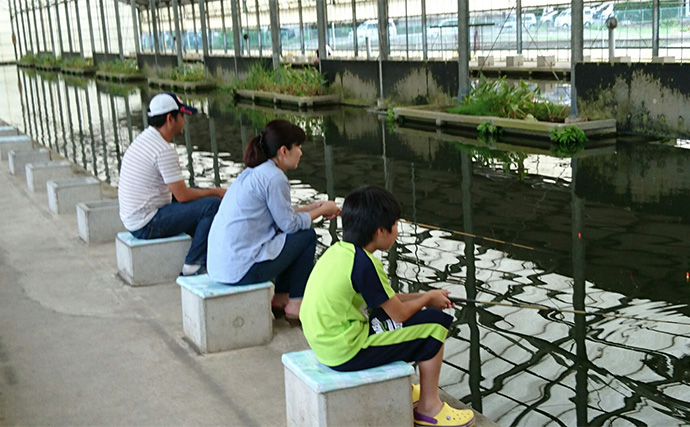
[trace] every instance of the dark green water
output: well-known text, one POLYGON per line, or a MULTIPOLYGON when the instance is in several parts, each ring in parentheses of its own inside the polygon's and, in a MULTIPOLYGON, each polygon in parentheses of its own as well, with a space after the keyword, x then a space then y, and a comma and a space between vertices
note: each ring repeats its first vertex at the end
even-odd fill
MULTIPOLYGON (((677 425, 690 423, 690 282, 690 144, 683 142, 663 143, 623 137, 610 147, 584 151, 574 159, 554 158, 543 150, 505 146, 489 148, 474 140, 438 136, 433 132, 390 127, 377 117, 359 109, 343 108, 314 113, 288 112, 248 105, 233 105, 229 98, 215 95, 187 97, 202 113, 190 119, 186 135, 175 141, 190 185, 230 184, 240 170, 243 145, 271 119, 281 116, 304 126, 310 134, 299 169, 290 173, 295 203, 328 198, 340 201, 354 187, 371 183, 387 187, 400 199, 404 212, 398 241, 389 254, 381 254, 390 271, 392 284, 404 292, 446 287, 456 296, 482 301, 539 305, 634 317, 638 319, 596 316, 495 305, 458 305, 453 311, 456 318, 446 349, 441 387, 502 425, 677 425)), ((0 110, 4 119, 116 186, 121 155, 142 128, 142 107, 152 95, 145 88, 102 86, 91 80, 68 80, 52 75, 38 75, 4 67, 4 91, 15 102, 0 110)), ((338 224, 326 221, 316 224, 321 251, 341 235, 338 224)))

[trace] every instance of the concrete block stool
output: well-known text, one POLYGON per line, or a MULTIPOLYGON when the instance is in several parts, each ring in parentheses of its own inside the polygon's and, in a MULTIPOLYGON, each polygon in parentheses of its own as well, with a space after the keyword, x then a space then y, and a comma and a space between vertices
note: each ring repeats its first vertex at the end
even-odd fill
POLYGON ((478 56, 477 59, 479 68, 480 67, 493 67, 494 65, 494 57, 491 55, 487 56, 478 56))
POLYGON ((185 257, 192 243, 192 238, 186 234, 181 234, 173 237, 143 240, 135 238, 130 232, 119 232, 116 238, 116 248, 118 271, 120 276, 131 286, 141 286, 174 281, 179 275, 182 269, 185 257))
POLYGON ((273 293, 273 284, 269 282, 239 286, 230 286, 212 281, 207 274, 195 276, 179 276, 177 282, 181 289, 181 294, 183 321, 183 329, 186 337, 194 343, 201 352, 208 353, 267 344, 271 341, 273 321, 270 304, 273 293))
POLYGON ((81 202, 76 205, 78 229, 80 237, 87 243, 96 243, 100 242, 113 241, 119 232, 126 231, 119 216, 119 203, 117 199, 111 199, 107 200, 81 202))
POLYGON ((0 155, 2 160, 8 160, 8 155, 9 151, 14 150, 29 150, 33 148, 33 144, 31 138, 25 135, 15 135, 13 136, 0 136, 0 155))
POLYGON ((282 361, 284 366, 287 421, 287 426, 340 426, 344 425, 371 426, 413 426, 413 415, 411 385, 412 366, 404 362, 397 362, 371 369, 346 373, 338 372, 320 364, 311 350, 282 354, 282 361))
POLYGON ((524 59, 522 55, 516 55, 514 56, 507 56, 506 59, 506 66, 509 67, 520 67, 524 65, 524 59))
POLYGON ((555 56, 553 55, 545 55, 543 56, 538 56, 537 59, 537 67, 540 68, 546 68, 555 66, 555 56))
POLYGON ((0 136, 7 136, 18 135, 18 130, 12 126, 0 126, 0 136))
POLYGON ((68 213, 69 214, 76 213, 76 207, 77 203, 85 201, 95 201, 101 199, 101 194, 100 181, 93 177, 80 177, 76 178, 71 178, 47 181, 46 185, 49 207, 52 212, 59 215, 68 213))
POLYGON ((24 175, 25 173, 26 164, 38 162, 45 162, 50 161, 50 154, 48 150, 43 148, 37 149, 30 149, 10 150, 8 154, 8 161, 10 173, 13 175, 24 175))
POLYGON ((54 161, 50 162, 38 162, 30 163, 25 166, 26 179, 28 189, 32 192, 41 192, 46 191, 46 185, 48 180, 57 180, 67 178, 71 176, 71 163, 68 161, 54 161))

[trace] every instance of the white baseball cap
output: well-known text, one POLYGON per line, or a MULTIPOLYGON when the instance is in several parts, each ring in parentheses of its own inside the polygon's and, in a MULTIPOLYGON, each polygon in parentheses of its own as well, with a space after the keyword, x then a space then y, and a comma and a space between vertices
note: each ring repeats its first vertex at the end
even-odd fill
POLYGON ((151 117, 162 115, 174 111, 180 111, 185 114, 192 115, 197 113, 197 109, 184 104, 180 98, 173 93, 163 93, 155 96, 150 100, 148 111, 148 116, 151 117))

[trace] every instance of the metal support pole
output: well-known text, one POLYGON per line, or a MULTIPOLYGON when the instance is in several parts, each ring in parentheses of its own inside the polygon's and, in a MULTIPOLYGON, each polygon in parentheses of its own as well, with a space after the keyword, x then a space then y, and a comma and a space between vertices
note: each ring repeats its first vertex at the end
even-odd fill
MULTIPOLYGON (((64 49, 62 33, 61 25, 61 21, 59 11, 59 5, 57 1, 56 1, 55 5, 56 19, 57 28, 59 45, 60 51, 60 56, 64 55, 64 49)), ((90 0, 87 0, 87 7, 88 5, 88 1, 90 0)))
POLYGON ((204 68, 206 75, 207 73, 206 60, 209 54, 207 32, 205 16, 206 12, 205 11, 205 0, 198 0, 202 35, 203 60, 204 68))
POLYGON ((91 9, 90 0, 86 0, 87 12, 88 22, 89 26, 90 40, 94 65, 97 65, 96 54, 95 41, 95 37, 92 16, 91 9))
POLYGON ((355 1, 356 0, 352 0, 352 3, 350 7, 352 10, 352 46, 355 52, 355 58, 359 56, 359 44, 357 38, 357 5, 355 1))
POLYGON ((79 9, 75 1, 75 12, 77 19, 76 18, 77 24, 77 28, 80 51, 81 56, 84 58, 85 56, 84 46, 81 25, 81 20, 79 14, 79 9))
POLYGON ((155 4, 155 0, 150 0, 150 22, 152 27, 152 31, 154 48, 154 53, 156 57, 156 61, 157 63, 157 58, 160 54, 160 50, 158 28, 157 21, 155 4))
POLYGON ((208 6, 208 0, 204 1, 204 12, 206 19, 206 26, 207 44, 207 48, 208 52, 212 52, 213 50, 213 34, 211 28, 210 14, 208 6))
POLYGON ((177 56, 178 66, 182 67, 183 63, 182 44, 180 28, 180 22, 178 8, 178 0, 173 0, 173 7, 175 27, 176 46, 177 50, 177 56))
POLYGON ((388 15, 388 0, 377 0, 378 10, 378 27, 379 49, 379 58, 382 60, 386 60, 389 58, 390 50, 388 15))
POLYGON ((140 38, 138 21, 137 16, 137 9, 136 0, 131 0, 132 19, 133 23, 134 40, 135 46, 135 50, 137 57, 141 51, 140 42, 140 38))
MULTIPOLYGON (((44 50, 48 52, 48 47, 45 29, 45 21, 43 15, 43 7, 39 7, 39 12, 41 23, 41 29, 43 41, 44 50)), ((40 4, 40 0, 39 1, 39 6, 43 6, 41 5, 40 4)))
POLYGON ((572 0, 572 10, 571 41, 571 110, 570 117, 575 119, 578 115, 577 100, 577 93, 575 83, 575 68, 577 63, 582 62, 583 58, 583 0, 572 0))
POLYGON ((257 27, 258 41, 258 45, 259 55, 260 59, 262 57, 263 49, 263 40, 260 22, 259 9, 259 4, 258 0, 255 0, 256 16, 257 27))
POLYGON ((421 0, 421 15, 422 37, 422 42, 423 60, 427 61, 428 57, 428 46, 427 21, 426 4, 426 0, 421 0))
POLYGON ((227 56, 228 47, 227 38, 227 31, 225 17, 225 12, 224 5, 225 1, 221 0, 220 2, 221 12, 221 21, 223 36, 223 44, 224 52, 227 56))
MULTIPOLYGON (((22 40, 19 36, 19 19, 17 19, 17 0, 13 0, 14 4, 14 9, 10 9, 10 17, 12 18, 12 22, 14 22, 14 27, 12 27, 12 40, 14 40, 19 44, 18 49, 15 43, 15 48, 14 55, 17 62, 23 56, 22 47, 22 40), (14 32, 15 27, 17 30, 17 32, 14 32)), ((10 3, 10 8, 12 5, 10 3)))
POLYGON ((653 0, 652 3, 652 57, 659 57, 659 36, 660 14, 660 0, 653 0))
POLYGON ((457 101, 459 104, 470 91, 470 79, 469 62, 470 58, 469 39, 469 0, 458 0, 458 84, 459 84, 457 101))
POLYGON ((318 50, 319 65, 322 60, 326 59, 326 23, 325 16, 326 0, 316 0, 317 24, 318 50))
MULTIPOLYGON (((185 38, 187 41, 188 46, 189 44, 189 38, 184 28, 184 19, 185 17, 184 12, 184 8, 181 4, 178 9, 178 16, 180 11, 182 12, 181 15, 182 19, 179 20, 181 34, 185 34, 185 38)), ((183 52, 189 47, 187 46, 186 48, 183 42, 182 46, 182 50, 183 52)))
POLYGON ((405 0, 405 25, 406 31, 405 29, 406 50, 406 59, 409 60, 409 29, 408 4, 408 0, 405 0))
POLYGON ((102 40, 105 54, 109 54, 108 42, 107 29, 107 25, 105 16, 105 12, 103 0, 99 0, 100 6, 101 15, 102 31, 102 40))
POLYGON ((523 46, 522 35, 522 0, 516 0, 516 49, 518 55, 522 55, 523 46))
POLYGON ((197 33, 196 20, 195 11, 195 7, 194 3, 191 4, 192 10, 193 29, 194 35, 194 41, 195 51, 198 53, 197 33))
POLYGON ((280 25, 278 7, 278 0, 269 0, 269 7, 270 25, 272 48, 272 58, 274 70, 280 68, 280 58, 282 53, 280 31, 280 25))
POLYGON ((239 57, 242 55, 241 44, 241 34, 240 21, 239 8, 237 2, 239 0, 231 0, 232 25, 233 37, 233 41, 234 53, 235 57, 239 57))
POLYGON ((34 31, 36 31, 36 54, 39 54, 41 51, 40 42, 38 34, 38 25, 36 15, 36 11, 35 2, 36 1, 32 0, 32 8, 34 24, 34 31))
POLYGON ((609 28, 608 33, 608 44, 609 62, 612 62, 615 56, 615 42, 614 29, 616 28, 609 28))
MULTIPOLYGON (((177 33, 173 31, 173 19, 171 11, 171 6, 168 2, 167 9, 168 14, 167 19, 168 17, 169 31, 172 38, 174 34, 175 35, 174 39, 177 39, 177 33)), ((176 50, 175 49, 175 44, 174 42, 171 46, 171 52, 176 50)))
POLYGON ((116 23, 118 43, 118 47, 120 59, 124 61, 124 53, 122 37, 122 32, 120 19, 119 6, 119 0, 114 0, 114 8, 116 23))
POLYGON ((303 15, 302 4, 302 0, 298 0, 299 28, 300 46, 301 54, 304 56, 306 52, 305 47, 304 26, 303 15))
POLYGON ((30 49, 30 53, 35 54, 35 53, 32 34, 29 27, 28 31, 27 29, 30 25, 30 19, 29 14, 27 10, 25 10, 24 16, 25 20, 22 20, 22 26, 24 33, 25 41, 26 39, 26 35, 28 32, 28 37, 30 49))
POLYGON ((64 2, 65 16, 67 26, 68 44, 70 52, 74 52, 72 39, 71 24, 69 14, 67 1, 64 2))

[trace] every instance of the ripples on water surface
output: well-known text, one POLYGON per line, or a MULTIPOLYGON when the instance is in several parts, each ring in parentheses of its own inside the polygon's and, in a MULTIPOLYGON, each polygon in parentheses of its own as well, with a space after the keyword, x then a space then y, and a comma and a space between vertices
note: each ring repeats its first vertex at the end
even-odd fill
MULTIPOLYGON (((632 139, 618 141, 615 147, 585 151, 574 160, 555 158, 537 149, 500 146, 496 150, 463 138, 463 145, 444 136, 407 129, 394 129, 363 110, 344 108, 315 113, 280 112, 272 109, 230 104, 228 97, 191 96, 186 98, 203 112, 190 120, 186 135, 174 141, 190 185, 230 184, 241 170, 242 145, 269 120, 280 116, 304 126, 310 134, 299 169, 290 173, 295 203, 330 198, 340 201, 353 187, 376 183, 393 191, 402 202, 404 215, 397 244, 384 258, 394 286, 405 292, 444 287, 459 297, 507 305, 459 305, 454 311, 456 320, 446 347, 441 383, 444 390, 465 401, 501 425, 674 425, 690 423, 690 284, 687 277, 690 266, 690 152, 687 141, 665 144, 632 139), (631 316, 641 319, 594 316, 516 307, 512 303, 631 316)), ((3 68, 6 98, 20 101, 3 108, 2 117, 115 186, 121 154, 143 127, 142 108, 152 95, 144 88, 96 85, 93 80, 72 80, 3 68)), ((316 224, 322 251, 341 235, 339 224, 323 221, 316 224)))

